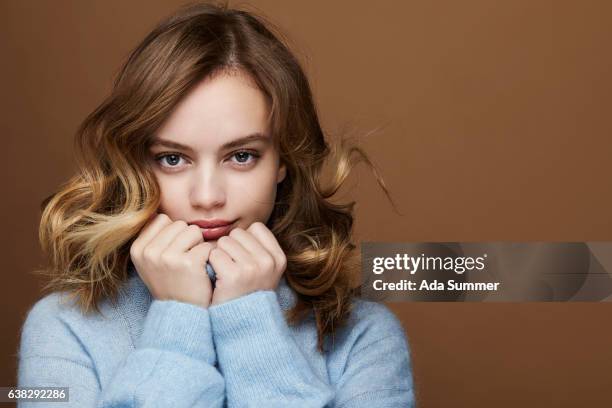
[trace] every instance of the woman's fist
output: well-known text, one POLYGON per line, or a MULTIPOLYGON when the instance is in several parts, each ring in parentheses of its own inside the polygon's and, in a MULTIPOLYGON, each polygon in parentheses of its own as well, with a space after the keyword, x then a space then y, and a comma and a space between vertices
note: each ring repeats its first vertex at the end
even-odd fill
POLYGON ((189 225, 184 221, 172 221, 166 214, 158 214, 145 225, 130 248, 130 257, 138 273, 155 299, 164 300, 175 300, 206 307, 210 305, 212 294, 212 288, 210 280, 206 273, 205 266, 212 248, 212 244, 204 242, 201 230, 197 225, 189 225))
POLYGON ((216 285, 213 295, 212 304, 219 304, 258 290, 275 290, 286 268, 286 256, 272 232, 262 222, 255 222, 249 226, 247 230, 240 228, 233 229, 227 236, 223 236, 217 240, 217 246, 211 251, 209 261, 216 273, 216 285))

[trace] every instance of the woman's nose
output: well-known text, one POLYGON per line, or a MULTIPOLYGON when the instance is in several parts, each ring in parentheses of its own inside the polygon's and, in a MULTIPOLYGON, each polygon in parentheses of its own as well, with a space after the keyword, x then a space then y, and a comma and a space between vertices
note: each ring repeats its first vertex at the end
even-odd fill
POLYGON ((223 180, 222 175, 209 167, 209 168, 200 170, 196 172, 191 182, 191 201, 193 206, 199 207, 207 209, 224 205, 225 201, 224 181, 223 180))

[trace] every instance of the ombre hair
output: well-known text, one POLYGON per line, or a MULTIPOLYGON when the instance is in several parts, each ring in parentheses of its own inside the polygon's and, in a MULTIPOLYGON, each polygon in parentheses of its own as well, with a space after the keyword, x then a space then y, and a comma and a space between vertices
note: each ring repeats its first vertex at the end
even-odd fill
POLYGON ((345 324, 351 312, 352 298, 360 294, 358 287, 359 259, 352 237, 354 202, 339 204, 331 201, 356 163, 364 162, 369 166, 386 195, 393 202, 376 168, 362 149, 345 138, 338 143, 328 145, 321 128, 307 78, 280 35, 272 33, 273 25, 250 12, 228 8, 227 4, 196 3, 182 7, 178 12, 159 23, 131 53, 115 79, 110 95, 86 118, 76 132, 75 143, 78 171, 53 194, 43 201, 39 237, 48 265, 36 272, 51 278, 43 290, 69 292, 83 312, 100 311, 99 302, 104 298, 116 303, 119 289, 128 276, 129 248, 141 229, 156 212, 160 203, 160 190, 150 164, 149 151, 155 132, 187 93, 202 80, 218 74, 238 71, 247 73, 266 96, 270 106, 270 129, 282 163, 286 164, 287 176, 277 187, 276 201, 268 224, 287 257, 286 280, 297 294, 297 303, 285 315, 290 324, 296 324, 312 312, 317 326, 318 348, 322 353, 324 337, 345 324), (329 184, 323 186, 322 177, 323 163, 332 158, 333 177, 329 184))

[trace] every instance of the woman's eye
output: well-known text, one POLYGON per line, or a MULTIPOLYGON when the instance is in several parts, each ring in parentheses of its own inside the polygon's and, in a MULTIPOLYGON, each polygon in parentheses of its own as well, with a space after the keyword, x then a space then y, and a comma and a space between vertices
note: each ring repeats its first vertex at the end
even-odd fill
POLYGON ((171 153, 173 154, 165 154, 157 156, 156 159, 162 166, 162 167, 173 168, 178 167, 177 165, 180 161, 185 159, 180 155, 175 153, 171 153), (167 164, 168 165, 163 165, 164 160, 167 164))
POLYGON ((236 163, 241 166, 249 165, 253 162, 258 158, 261 156, 255 152, 247 151, 239 151, 232 154, 231 158, 236 158, 236 163), (249 158, 250 156, 253 160, 248 160, 249 158))

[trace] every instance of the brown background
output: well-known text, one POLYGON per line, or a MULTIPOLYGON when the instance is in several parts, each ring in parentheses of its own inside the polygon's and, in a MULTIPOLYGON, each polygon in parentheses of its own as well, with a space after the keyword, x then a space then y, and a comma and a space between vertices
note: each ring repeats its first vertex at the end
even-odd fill
MULTIPOLYGON (((289 2, 261 0, 247 3, 267 16, 287 34, 311 81, 324 126, 332 135, 345 128, 358 133, 382 126, 382 130, 362 143, 379 166, 404 216, 395 214, 365 167, 357 168, 342 196, 357 199, 357 240, 378 241, 553 241, 612 240, 612 222, 611 65, 612 3, 605 1, 395 1, 289 2)), ((29 307, 37 300, 41 282, 29 272, 42 261, 37 239, 39 202, 73 172, 72 138, 77 126, 107 93, 121 62, 158 20, 175 10, 182 1, 31 1, 3 0, 0 5, 3 21, 0 39, 2 91, 1 122, 3 152, 2 183, 2 344, 0 386, 16 385, 16 352, 21 324, 29 307)), ((609 406, 612 402, 612 304, 473 304, 389 303, 404 324, 411 342, 417 395, 420 407, 609 406)))

